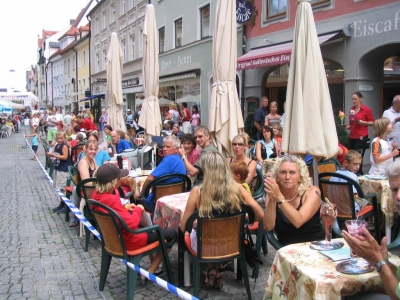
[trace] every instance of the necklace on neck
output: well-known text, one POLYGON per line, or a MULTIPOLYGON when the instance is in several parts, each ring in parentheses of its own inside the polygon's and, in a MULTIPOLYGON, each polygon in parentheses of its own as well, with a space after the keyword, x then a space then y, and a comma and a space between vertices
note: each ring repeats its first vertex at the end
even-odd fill
POLYGON ((294 200, 298 195, 298 193, 296 193, 296 194, 293 198, 289 199, 286 199, 286 202, 290 202, 294 200))

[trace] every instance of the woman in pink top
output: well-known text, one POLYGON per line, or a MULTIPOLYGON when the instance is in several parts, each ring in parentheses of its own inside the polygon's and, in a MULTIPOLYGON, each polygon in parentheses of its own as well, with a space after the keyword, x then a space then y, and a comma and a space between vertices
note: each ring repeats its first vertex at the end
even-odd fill
POLYGON ((191 123, 192 131, 192 135, 194 132, 195 128, 201 124, 200 121, 200 116, 197 105, 193 105, 192 110, 191 123))

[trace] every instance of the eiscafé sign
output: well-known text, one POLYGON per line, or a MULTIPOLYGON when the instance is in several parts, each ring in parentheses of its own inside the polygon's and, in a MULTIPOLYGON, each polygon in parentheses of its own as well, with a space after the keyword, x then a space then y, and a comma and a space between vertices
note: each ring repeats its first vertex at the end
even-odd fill
POLYGON ((245 69, 256 68, 269 65, 273 65, 290 63, 291 54, 281 54, 279 55, 274 55, 261 58, 255 58, 246 60, 242 62, 237 62, 237 70, 239 71, 245 69))

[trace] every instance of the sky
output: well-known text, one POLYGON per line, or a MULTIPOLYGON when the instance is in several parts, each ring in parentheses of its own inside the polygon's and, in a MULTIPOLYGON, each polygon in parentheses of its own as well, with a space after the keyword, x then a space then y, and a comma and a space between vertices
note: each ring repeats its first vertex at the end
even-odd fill
POLYGON ((41 35, 43 29, 54 31, 59 31, 69 26, 69 20, 77 17, 81 9, 87 5, 88 0, 0 0, 0 36, 2 39, 0 49, 0 88, 13 88, 25 93, 26 71, 32 65, 36 65, 38 58, 38 35, 41 35), (16 70, 11 73, 10 70, 16 70))

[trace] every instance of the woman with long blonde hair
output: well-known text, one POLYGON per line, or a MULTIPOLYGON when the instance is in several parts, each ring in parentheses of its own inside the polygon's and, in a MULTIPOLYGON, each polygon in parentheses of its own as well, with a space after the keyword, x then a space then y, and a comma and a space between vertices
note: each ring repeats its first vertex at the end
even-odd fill
MULTIPOLYGON (((204 177, 202 185, 194 187, 190 193, 186 208, 181 223, 181 228, 185 228, 186 223, 189 218, 197 209, 201 218, 211 218, 218 215, 234 213, 240 211, 242 202, 249 206, 254 212, 257 220, 261 220, 264 214, 261 208, 241 184, 235 182, 230 168, 228 164, 221 154, 217 152, 205 153, 201 158, 199 163, 204 174, 204 177)), ((222 276, 217 269, 215 265, 209 265, 208 273, 206 281, 207 285, 211 286, 218 289, 222 288, 222 276)))

